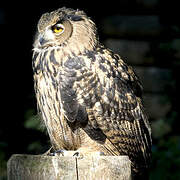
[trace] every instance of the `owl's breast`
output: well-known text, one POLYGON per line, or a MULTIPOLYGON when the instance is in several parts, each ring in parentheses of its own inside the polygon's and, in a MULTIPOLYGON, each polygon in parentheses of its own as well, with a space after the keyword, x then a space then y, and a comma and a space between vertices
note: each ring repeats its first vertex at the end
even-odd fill
POLYGON ((86 121, 87 117, 86 113, 85 112, 85 108, 83 104, 81 103, 79 103, 78 98, 79 94, 84 92, 80 92, 79 85, 83 83, 84 81, 84 73, 85 65, 83 59, 79 57, 69 57, 63 64, 59 73, 59 83, 58 81, 59 86, 61 99, 63 107, 63 110, 66 117, 70 122, 74 122, 76 120, 81 119, 81 121, 86 121), (80 118, 79 116, 80 114, 80 118))

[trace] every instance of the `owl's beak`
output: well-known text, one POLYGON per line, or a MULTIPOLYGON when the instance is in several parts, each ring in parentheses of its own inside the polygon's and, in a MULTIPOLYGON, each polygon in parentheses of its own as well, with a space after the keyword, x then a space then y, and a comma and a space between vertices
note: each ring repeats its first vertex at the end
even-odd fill
POLYGON ((47 30, 42 34, 40 34, 38 40, 39 38, 39 45, 43 47, 44 46, 52 44, 52 43, 54 40, 54 36, 52 32, 50 31, 52 30, 47 29, 49 30, 47 30))
POLYGON ((49 41, 47 40, 42 37, 40 37, 39 40, 40 45, 43 46, 49 41))

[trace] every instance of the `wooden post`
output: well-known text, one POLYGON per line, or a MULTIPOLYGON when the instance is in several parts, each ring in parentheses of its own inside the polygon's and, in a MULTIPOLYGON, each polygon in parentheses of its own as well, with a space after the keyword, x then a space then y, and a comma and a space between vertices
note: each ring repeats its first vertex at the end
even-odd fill
POLYGON ((128 156, 88 156, 84 157, 66 156, 56 156, 34 155, 24 155, 14 154, 9 160, 7 166, 8 176, 8 180, 131 180, 131 164, 128 156))

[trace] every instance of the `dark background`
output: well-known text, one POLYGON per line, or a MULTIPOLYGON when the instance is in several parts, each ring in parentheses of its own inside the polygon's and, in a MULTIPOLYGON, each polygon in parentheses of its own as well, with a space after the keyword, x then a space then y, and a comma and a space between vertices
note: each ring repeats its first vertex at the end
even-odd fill
MULTIPOLYGON (((20 4, 15 3, 10 6, 7 4, 0 8, 0 58, 1 106, 0 129, 0 179, 6 179, 6 163, 12 154, 18 153, 19 154, 24 153, 39 154, 45 152, 49 147, 49 142, 48 137, 44 130, 40 127, 39 119, 36 115, 36 102, 33 87, 33 77, 31 63, 33 37, 36 30, 36 25, 42 13, 56 9, 63 6, 84 10, 96 23, 101 41, 111 48, 111 40, 138 42, 147 42, 150 47, 142 62, 128 60, 136 68, 150 69, 155 68, 158 76, 163 69, 170 71, 170 78, 164 78, 164 74, 161 74, 162 78, 166 81, 162 91, 156 91, 146 90, 145 95, 154 96, 164 95, 163 101, 160 106, 157 106, 157 112, 164 108, 164 104, 170 104, 168 110, 161 116, 156 117, 156 115, 152 117, 150 112, 150 119, 153 129, 154 134, 153 139, 153 158, 151 172, 151 179, 180 179, 180 139, 179 116, 179 88, 180 46, 180 30, 179 11, 177 1, 157 0, 125 0, 118 1, 112 0, 110 1, 67 1, 51 2, 51 6, 48 2, 43 2, 43 7, 29 2, 23 2, 20 4), (118 18, 123 16, 138 17, 157 16, 161 30, 159 34, 151 34, 151 37, 144 32, 137 36, 130 32, 129 34, 118 33, 115 27, 117 33, 113 33, 111 29, 108 31, 109 26, 113 25, 118 26, 118 18), (149 58, 147 64, 147 54, 149 58)), ((133 58, 130 53, 126 52, 127 58, 127 63, 129 56, 133 58)), ((162 80, 159 84, 155 82, 155 86, 161 85, 162 80)), ((156 107, 156 102, 150 106, 156 107)), ((118 49, 117 44, 113 49, 118 49)), ((154 84, 149 84, 150 89, 154 84)), ((148 27, 148 24, 144 23, 144 25, 148 27)), ((139 31, 143 28, 139 26, 139 31)), ((144 82, 148 82, 147 78, 144 82)), ((139 76, 143 75, 140 72, 139 76)))

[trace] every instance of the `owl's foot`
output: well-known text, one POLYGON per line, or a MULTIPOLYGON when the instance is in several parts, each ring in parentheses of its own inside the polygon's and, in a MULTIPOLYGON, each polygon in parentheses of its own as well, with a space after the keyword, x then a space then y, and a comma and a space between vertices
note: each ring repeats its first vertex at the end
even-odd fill
POLYGON ((72 155, 74 156, 82 158, 82 157, 87 156, 101 156, 106 155, 102 152, 97 152, 99 151, 95 152, 86 152, 82 151, 84 152, 78 151, 77 151, 72 155))
POLYGON ((105 155, 104 152, 96 150, 93 148, 94 149, 87 147, 80 147, 76 152, 75 154, 79 156, 79 155, 82 156, 101 156, 105 155))
POLYGON ((64 156, 68 156, 73 157, 71 156, 81 157, 81 153, 77 151, 72 151, 62 150, 58 150, 53 153, 52 154, 53 156, 57 155, 64 156))
POLYGON ((85 156, 101 156, 106 155, 102 152, 96 151, 89 151, 91 152, 87 151, 82 150, 84 151, 81 150, 83 149, 80 149, 76 151, 68 151, 63 149, 59 149, 61 150, 58 150, 54 152, 49 154, 51 156, 68 156, 72 157, 75 156, 73 157, 83 158, 85 156))
POLYGON ((51 156, 72 156, 70 157, 75 156, 80 156, 80 153, 76 151, 68 151, 63 149, 59 149, 61 150, 58 150, 49 154, 51 156))
POLYGON ((55 155, 65 156, 65 153, 68 151, 61 149, 59 150, 58 150, 52 153, 50 153, 50 156, 57 156, 55 155))

